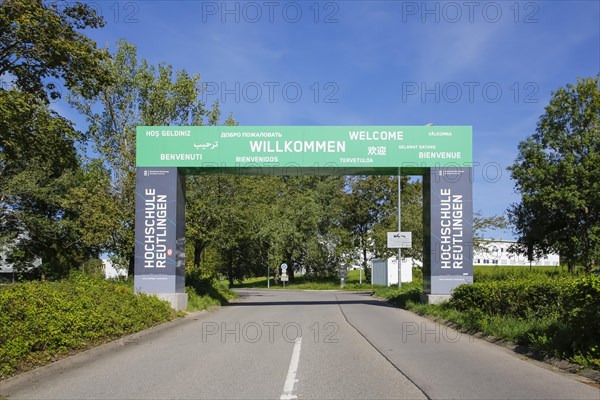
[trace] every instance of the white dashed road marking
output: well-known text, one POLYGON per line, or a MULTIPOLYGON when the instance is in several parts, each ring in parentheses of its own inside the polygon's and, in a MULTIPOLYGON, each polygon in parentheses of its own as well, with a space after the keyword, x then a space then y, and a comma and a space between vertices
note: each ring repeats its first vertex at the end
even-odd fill
POLYGON ((282 394, 279 400, 289 400, 298 398, 296 395, 293 395, 294 386, 297 381, 296 376, 297 371, 299 362, 301 343, 302 338, 298 337, 295 342, 293 351, 287 375, 282 394))

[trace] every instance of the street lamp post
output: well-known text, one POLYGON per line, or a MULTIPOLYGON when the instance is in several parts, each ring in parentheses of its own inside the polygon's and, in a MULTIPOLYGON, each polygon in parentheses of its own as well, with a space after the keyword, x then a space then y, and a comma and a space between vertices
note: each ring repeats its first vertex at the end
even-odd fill
MULTIPOLYGON (((402 169, 398 168, 398 232, 402 232, 401 227, 401 170, 402 169)), ((397 265, 398 273, 398 288, 402 287, 401 286, 401 248, 398 248, 398 267, 397 265)), ((433 123, 428 123, 424 126, 433 126, 433 123)))
MULTIPOLYGON (((398 232, 401 232, 401 176, 401 172, 399 167, 398 172, 398 232)), ((397 266, 398 272, 398 288, 401 288, 401 249, 399 246, 398 251, 398 262, 397 266)))

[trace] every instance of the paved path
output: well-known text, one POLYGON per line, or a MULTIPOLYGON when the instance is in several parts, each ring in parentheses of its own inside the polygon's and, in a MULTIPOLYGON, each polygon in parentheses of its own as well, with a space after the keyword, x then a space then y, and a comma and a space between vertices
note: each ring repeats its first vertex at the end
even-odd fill
POLYGON ((440 326, 406 311, 393 308, 364 294, 342 292, 241 290, 239 301, 216 312, 198 314, 185 322, 119 348, 101 352, 96 358, 75 367, 68 363, 58 364, 29 379, 19 379, 2 383, 2 394, 8 394, 10 399, 78 399, 83 398, 106 399, 174 398, 213 399, 426 399, 460 398, 465 399, 600 399, 600 391, 563 374, 559 374, 526 361, 502 348, 440 326))

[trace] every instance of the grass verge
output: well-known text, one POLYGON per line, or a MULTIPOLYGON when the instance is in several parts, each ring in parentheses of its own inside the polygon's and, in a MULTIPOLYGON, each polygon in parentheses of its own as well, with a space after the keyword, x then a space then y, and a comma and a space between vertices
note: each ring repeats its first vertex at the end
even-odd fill
MULTIPOLYGON (((301 275, 296 275, 293 282, 286 282, 284 287, 282 281, 275 285, 273 277, 270 277, 270 283, 269 288, 274 289, 305 290, 373 290, 373 285, 366 279, 363 271, 362 278, 359 270, 350 270, 345 279, 343 288, 341 288, 340 279, 336 277, 322 278, 318 278, 301 275)), ((246 279, 242 282, 235 285, 234 288, 267 288, 267 277, 256 277, 246 279)), ((420 269, 413 269, 413 273, 420 277, 421 275, 420 269)))
POLYGON ((186 292, 188 295, 188 306, 186 311, 191 312, 215 308, 228 303, 229 301, 238 297, 236 293, 229 290, 227 281, 216 281, 206 278, 205 279, 188 277, 186 280, 186 292))
POLYGON ((451 322, 472 333, 478 332, 524 346, 545 357, 566 360, 584 367, 600 370, 600 277, 595 276, 540 274, 524 275, 521 270, 514 274, 509 274, 497 279, 485 279, 472 285, 464 285, 456 289, 450 301, 436 305, 421 304, 419 300, 422 289, 419 281, 403 285, 401 289, 396 288, 374 287, 375 295, 387 299, 390 303, 422 315, 431 316, 451 322))

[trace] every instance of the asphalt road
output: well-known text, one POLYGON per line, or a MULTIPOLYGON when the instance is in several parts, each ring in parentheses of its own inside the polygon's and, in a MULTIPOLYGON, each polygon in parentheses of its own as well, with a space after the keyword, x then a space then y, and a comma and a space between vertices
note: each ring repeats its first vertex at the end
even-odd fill
POLYGON ((441 326, 408 312, 390 307, 366 294, 340 292, 243 290, 239 301, 215 312, 197 314, 184 322, 117 347, 95 353, 84 362, 63 362, 34 374, 1 383, 2 393, 12 399, 138 399, 142 398, 167 399, 426 399, 600 399, 600 390, 578 381, 572 376, 555 372, 525 360, 505 349, 441 326))

